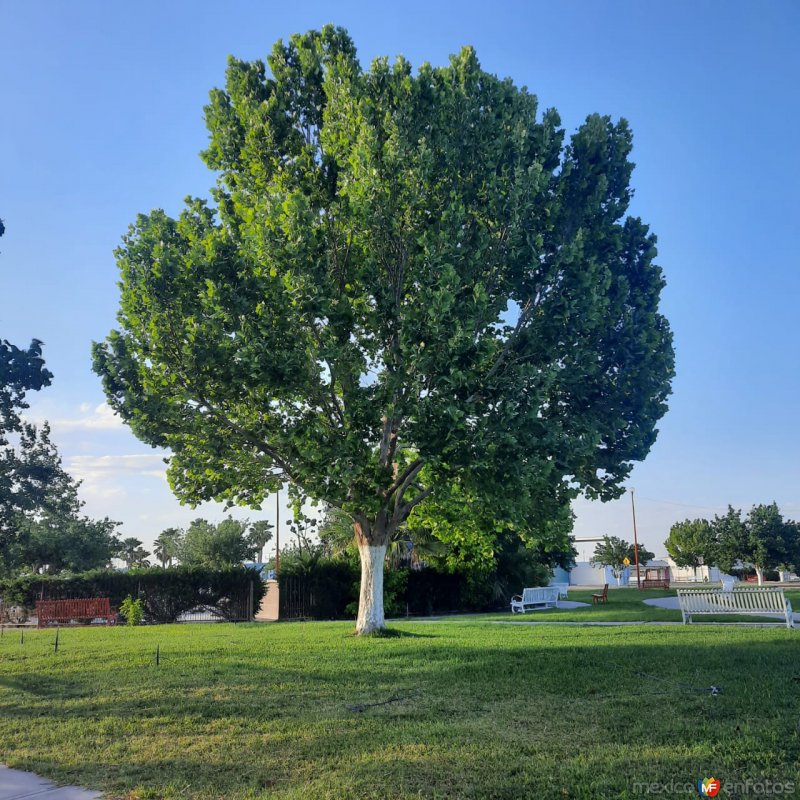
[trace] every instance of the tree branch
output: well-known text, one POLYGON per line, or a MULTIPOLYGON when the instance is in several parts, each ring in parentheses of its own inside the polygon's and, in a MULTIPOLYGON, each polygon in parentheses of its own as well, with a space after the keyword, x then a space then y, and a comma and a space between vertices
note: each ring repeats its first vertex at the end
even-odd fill
POLYGON ((397 507, 394 516, 394 521, 398 524, 406 520, 413 508, 429 496, 433 492, 433 487, 429 487, 423 490, 407 503, 403 504, 399 507, 399 514, 397 507))
POLYGON ((532 300, 528 300, 522 310, 513 331, 504 344, 504 346, 499 356, 488 372, 483 381, 483 387, 477 390, 467 399, 466 403, 471 403, 480 398, 489 381, 495 376, 511 352, 518 338, 520 333, 524 328, 530 317, 535 306, 532 300))
POLYGON ((424 465, 423 459, 417 459, 409 465, 406 468, 396 479, 392 485, 386 490, 384 495, 388 500, 397 489, 401 489, 399 496, 401 500, 403 491, 405 491, 424 465))

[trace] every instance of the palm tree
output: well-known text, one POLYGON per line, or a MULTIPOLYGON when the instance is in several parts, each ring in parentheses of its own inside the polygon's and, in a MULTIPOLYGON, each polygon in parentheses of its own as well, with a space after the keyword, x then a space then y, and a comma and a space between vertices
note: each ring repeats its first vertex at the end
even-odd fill
POLYGON ((171 567, 174 559, 177 559, 183 534, 182 530, 178 528, 168 528, 161 532, 154 542, 154 554, 160 561, 162 568, 171 567))
POLYGON ((142 547, 142 541, 134 537, 128 537, 122 541, 120 556, 125 562, 128 569, 135 567, 146 567, 150 565, 147 559, 150 553, 142 547))
POLYGON ((258 555, 257 563, 263 563, 263 550, 268 541, 272 540, 272 525, 264 519, 251 524, 248 531, 248 541, 253 549, 253 555, 258 555))

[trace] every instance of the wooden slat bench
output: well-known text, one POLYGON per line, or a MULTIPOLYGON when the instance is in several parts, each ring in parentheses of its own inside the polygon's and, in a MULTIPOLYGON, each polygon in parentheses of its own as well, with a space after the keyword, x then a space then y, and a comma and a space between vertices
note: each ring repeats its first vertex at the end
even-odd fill
POLYGON ((110 608, 110 599, 106 598, 98 598, 36 601, 36 610, 39 629, 54 624, 89 624, 96 619, 104 619, 107 624, 112 625, 116 623, 116 612, 110 608))
POLYGON ((691 624, 693 615, 715 615, 728 614, 757 616, 780 615, 784 617, 788 629, 794 627, 793 615, 791 603, 785 598, 783 589, 759 587, 748 587, 727 591, 719 589, 678 589, 677 593, 684 624, 691 624))
POLYGON ((560 592, 559 587, 537 587, 533 588, 524 588, 522 595, 515 595, 511 601, 511 609, 512 613, 524 613, 528 608, 545 607, 558 607, 558 599, 560 592))
POLYGON ((651 579, 646 578, 641 580, 640 587, 641 590, 650 589, 664 589, 668 590, 670 587, 670 582, 669 578, 665 578, 651 579))

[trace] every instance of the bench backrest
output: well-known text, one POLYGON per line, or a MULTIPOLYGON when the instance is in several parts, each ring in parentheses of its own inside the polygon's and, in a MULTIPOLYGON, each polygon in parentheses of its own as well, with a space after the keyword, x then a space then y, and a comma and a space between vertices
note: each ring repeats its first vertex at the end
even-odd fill
POLYGON ((107 617, 111 615, 110 600, 106 598, 100 598, 36 601, 36 613, 40 620, 48 619, 55 620, 65 620, 87 618, 107 617))
POLYGON ((730 591, 695 589, 678 589, 678 597, 681 608, 688 613, 756 613, 760 612, 781 613, 786 612, 786 600, 783 589, 761 587, 757 588, 738 588, 730 591))
POLYGON ((522 600, 523 604, 532 604, 544 602, 554 602, 558 599, 559 587, 536 587, 534 588, 525 588, 523 591, 522 600))

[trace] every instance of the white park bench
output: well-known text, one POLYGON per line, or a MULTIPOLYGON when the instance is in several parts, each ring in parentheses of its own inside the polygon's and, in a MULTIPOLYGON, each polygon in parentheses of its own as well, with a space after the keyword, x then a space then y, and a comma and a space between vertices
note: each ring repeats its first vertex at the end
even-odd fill
POLYGON ((558 599, 560 592, 559 587, 555 586, 544 587, 524 588, 522 595, 515 595, 511 601, 511 609, 512 613, 525 613, 526 609, 540 607, 558 607, 558 599))
POLYGON ((781 588, 754 587, 752 588, 739 588, 728 591, 717 589, 678 589, 677 592, 684 625, 691 623, 693 615, 708 614, 730 614, 759 616, 772 615, 784 616, 788 628, 794 628, 793 614, 791 604, 785 597, 781 588))

